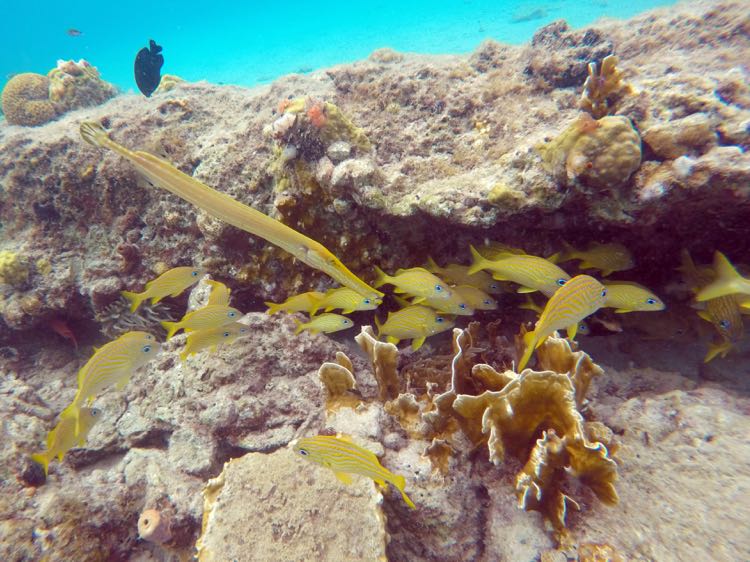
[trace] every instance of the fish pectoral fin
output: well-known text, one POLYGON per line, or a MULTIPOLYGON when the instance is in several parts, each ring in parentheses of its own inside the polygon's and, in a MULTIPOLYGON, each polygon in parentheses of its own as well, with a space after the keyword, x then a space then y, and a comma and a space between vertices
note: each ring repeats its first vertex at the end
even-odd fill
POLYGON ((506 281, 510 280, 505 275, 498 273, 493 273, 492 277, 496 280, 506 281))
POLYGON ((400 340, 400 339, 393 336, 387 336, 386 339, 387 342, 393 344, 398 344, 400 340))
POLYGON ((707 310, 701 310, 697 311, 698 316, 704 320, 709 322, 713 322, 711 316, 707 310))
POLYGON ((427 337, 423 336, 421 337, 412 339, 411 348, 415 351, 417 351, 424 343, 427 337))
POLYGON ((412 305, 415 304, 417 304, 425 301, 426 300, 425 297, 415 297, 410 301, 412 305))
POLYGON ((352 480, 351 475, 347 473, 334 471, 334 474, 339 481, 343 483, 348 485, 352 484, 352 480))
POLYGON ((538 290, 533 288, 522 286, 517 289, 517 293, 521 293, 522 294, 535 292, 538 290))
POLYGON ((576 322, 566 328, 568 338, 572 340, 574 339, 577 332, 578 327, 578 323, 576 322))

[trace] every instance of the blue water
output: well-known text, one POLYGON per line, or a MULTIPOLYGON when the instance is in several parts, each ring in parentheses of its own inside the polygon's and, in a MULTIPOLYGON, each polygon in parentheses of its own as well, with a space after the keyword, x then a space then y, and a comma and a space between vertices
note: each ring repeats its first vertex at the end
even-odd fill
POLYGON ((152 38, 164 47, 165 64, 161 72, 179 75, 185 79, 248 85, 266 82, 286 73, 301 72, 364 58, 376 48, 387 46, 397 50, 427 53, 461 53, 470 51, 487 38, 509 43, 526 42, 538 27, 561 17, 577 28, 604 16, 624 18, 669 2, 655 0, 599 1, 516 2, 487 0, 331 2, 301 2, 297 0, 282 2, 164 2, 132 0, 125 2, 15 2, 4 9, 0 24, 0 83, 19 71, 46 73, 60 59, 86 59, 99 68, 103 78, 127 90, 135 89, 133 62, 136 52, 152 38), (512 17, 543 9, 544 15, 531 21, 512 23, 512 17), (71 27, 84 33, 73 38, 66 33, 71 27))

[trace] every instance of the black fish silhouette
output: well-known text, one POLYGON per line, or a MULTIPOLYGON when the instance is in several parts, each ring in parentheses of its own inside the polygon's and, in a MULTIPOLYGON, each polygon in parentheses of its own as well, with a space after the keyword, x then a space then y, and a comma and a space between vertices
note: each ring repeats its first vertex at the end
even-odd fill
POLYGON ((161 76, 160 71, 164 61, 163 55, 161 53, 162 47, 158 45, 151 39, 149 42, 149 48, 143 48, 137 54, 134 65, 135 80, 139 89, 145 96, 149 97, 156 89, 160 82, 161 76))

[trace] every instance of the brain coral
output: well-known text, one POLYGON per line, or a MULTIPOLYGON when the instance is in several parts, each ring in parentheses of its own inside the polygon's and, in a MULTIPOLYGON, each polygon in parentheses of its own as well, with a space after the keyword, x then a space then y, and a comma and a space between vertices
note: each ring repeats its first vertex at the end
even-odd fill
POLYGON ((50 121, 57 116, 57 110, 49 98, 50 79, 45 76, 33 73, 23 73, 15 76, 8 81, 2 92, 2 107, 7 120, 10 124, 28 126, 38 126, 50 121))

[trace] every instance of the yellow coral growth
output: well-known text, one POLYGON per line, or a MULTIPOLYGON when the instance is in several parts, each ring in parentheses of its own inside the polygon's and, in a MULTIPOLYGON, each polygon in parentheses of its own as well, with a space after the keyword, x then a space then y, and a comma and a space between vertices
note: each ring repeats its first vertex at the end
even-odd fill
POLYGON ((18 288, 26 284, 29 276, 29 267, 25 260, 20 257, 17 253, 5 250, 0 251, 0 282, 8 284, 18 288))
POLYGON ((598 188, 615 188, 625 184, 641 164, 641 138, 627 117, 619 116, 607 116, 595 121, 589 114, 582 114, 556 138, 536 147, 542 158, 545 169, 552 174, 558 182, 568 185, 578 182, 598 188))
POLYGON ((614 102, 613 98, 631 91, 630 86, 622 82, 622 72, 616 68, 619 59, 614 55, 609 55, 602 60, 600 68, 593 62, 588 65, 588 76, 584 84, 580 105, 581 109, 588 112, 595 118, 600 118, 610 113, 614 102))
POLYGON ((368 355, 372 363, 375 377, 378 385, 380 401, 384 401, 398 397, 399 390, 397 366, 398 362, 398 348, 393 344, 378 341, 371 326, 363 326, 360 334, 356 336, 355 340, 368 355))
POLYGON ((2 108, 7 120, 10 124, 26 126, 38 126, 53 120, 57 115, 57 111, 49 98, 50 80, 45 76, 33 73, 22 73, 11 78, 6 84, 2 92, 2 108))
POLYGON ((336 357, 336 363, 330 362, 323 363, 319 369, 318 375, 326 391, 327 396, 326 405, 326 410, 331 411, 343 406, 351 407, 355 407, 362 402, 350 392, 356 387, 356 383, 353 373, 353 367, 351 362, 347 356, 341 352, 337 352, 336 357))
POLYGON ((548 338, 537 351, 537 357, 539 369, 562 373, 567 373, 571 380, 575 389, 575 400, 578 408, 582 407, 592 379, 603 374, 603 369, 594 363, 589 355, 581 351, 574 352, 571 348, 569 340, 559 338, 548 338))

